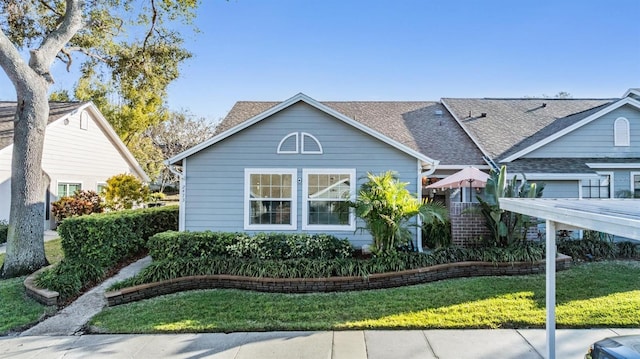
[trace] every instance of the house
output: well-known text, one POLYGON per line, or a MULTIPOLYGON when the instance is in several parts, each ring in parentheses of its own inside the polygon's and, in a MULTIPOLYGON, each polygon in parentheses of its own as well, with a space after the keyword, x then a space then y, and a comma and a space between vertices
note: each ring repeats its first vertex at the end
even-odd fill
MULTIPOLYGON (((356 230, 362 226, 344 204, 346 199, 354 197, 367 172, 380 173, 389 170, 397 172, 401 181, 409 183, 409 189, 424 196, 441 196, 448 203, 468 201, 477 195, 469 189, 439 193, 422 191, 427 184, 471 165, 486 171, 506 163, 510 173, 523 173, 529 180, 546 182, 545 197, 612 197, 617 190, 640 190, 640 91, 630 89, 622 99, 462 99, 443 98, 438 102, 319 102, 301 93, 283 102, 237 102, 220 125, 214 137, 168 160, 167 164, 180 171, 181 183, 180 230, 258 231, 321 232, 349 238, 355 246, 367 245, 371 239, 368 233, 356 230)), ((421 236, 418 228, 414 242, 421 248, 421 236)))
POLYGON ((531 182, 542 182, 546 184, 543 197, 552 198, 611 198, 634 193, 640 197, 640 89, 630 89, 622 98, 599 99, 441 99, 443 104, 482 152, 484 156, 500 166, 505 165, 511 174, 523 175, 531 182))
MULTIPOLYGON (((51 102, 43 149, 42 167, 49 179, 49 185, 43 202, 45 203, 45 228, 52 228, 55 224, 50 212, 50 204, 63 196, 71 195, 77 190, 89 190, 100 191, 109 177, 122 173, 130 173, 147 182, 148 177, 94 104, 73 102, 51 102)), ((11 163, 13 147, 13 121, 16 110, 16 102, 0 102, 0 220, 9 218, 11 191, 11 163)))

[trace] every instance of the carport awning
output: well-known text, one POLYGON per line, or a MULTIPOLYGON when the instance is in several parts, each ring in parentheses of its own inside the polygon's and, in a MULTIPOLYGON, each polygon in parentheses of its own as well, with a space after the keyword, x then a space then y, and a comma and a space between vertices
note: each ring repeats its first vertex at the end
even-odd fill
POLYGON ((619 236, 640 240, 640 200, 634 199, 544 199, 500 198, 500 205, 501 209, 549 220, 558 223, 562 229, 586 229, 613 234, 619 236))

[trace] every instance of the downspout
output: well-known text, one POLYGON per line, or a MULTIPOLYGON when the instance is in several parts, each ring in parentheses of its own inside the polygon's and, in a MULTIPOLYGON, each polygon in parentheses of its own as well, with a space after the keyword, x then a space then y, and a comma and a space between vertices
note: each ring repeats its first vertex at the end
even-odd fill
MULTIPOLYGON (((170 172, 179 177, 179 182, 179 231, 185 231, 186 206, 186 187, 185 174, 183 171, 179 171, 177 167, 173 164, 166 162, 165 163, 170 171, 170 172)), ((184 162, 187 159, 183 159, 184 162)), ((184 169, 184 163, 183 166, 184 169)))

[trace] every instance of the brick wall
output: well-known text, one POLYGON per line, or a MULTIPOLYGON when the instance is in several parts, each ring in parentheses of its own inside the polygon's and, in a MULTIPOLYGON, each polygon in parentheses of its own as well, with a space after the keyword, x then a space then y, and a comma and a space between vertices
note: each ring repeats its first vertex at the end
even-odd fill
POLYGON ((487 238, 492 235, 486 225, 486 221, 480 211, 479 203, 457 202, 451 202, 449 206, 449 210, 452 233, 452 241, 454 245, 463 246, 467 246, 474 245, 480 237, 487 238))
MULTIPOLYGON (((258 278, 227 275, 210 275, 183 277, 154 283, 145 284, 105 293, 108 306, 112 306, 172 293, 188 290, 200 289, 229 288, 269 292, 298 293, 347 291, 388 288, 424 283, 452 278, 483 276, 508 275, 520 275, 545 272, 545 261, 533 262, 502 263, 480 262, 463 262, 439 265, 398 272, 375 274, 365 277, 336 277, 307 279, 303 278, 258 278)), ((556 267, 557 271, 568 269, 571 264, 571 257, 560 255, 556 260, 556 267)))

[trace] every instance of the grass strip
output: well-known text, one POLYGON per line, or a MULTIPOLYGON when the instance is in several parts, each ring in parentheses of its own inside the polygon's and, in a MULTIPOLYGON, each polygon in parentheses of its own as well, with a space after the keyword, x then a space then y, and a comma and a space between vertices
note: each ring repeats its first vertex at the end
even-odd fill
MULTIPOLYGON (((407 287, 381 290, 339 293, 293 294, 262 293, 233 290, 207 290, 183 292, 106 309, 92 319, 91 324, 104 332, 115 333, 231 332, 236 331, 380 329, 471 328, 543 328, 545 319, 545 275, 527 276, 463 278, 407 287)), ((640 263, 615 261, 583 264, 557 274, 557 327, 562 328, 621 327, 638 327, 640 321, 640 263)))
MULTIPOLYGON (((36 322, 46 315, 55 311, 55 307, 47 307, 26 296, 23 284, 25 277, 20 277, 4 280, 0 280, 0 314, 0 335, 13 331, 19 330, 36 322)), ((45 253, 47 258, 51 264, 58 263, 64 256, 61 246, 61 239, 56 239, 51 241, 45 242, 45 253)), ((0 254, 0 267, 4 261, 5 253, 0 254)))

